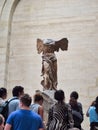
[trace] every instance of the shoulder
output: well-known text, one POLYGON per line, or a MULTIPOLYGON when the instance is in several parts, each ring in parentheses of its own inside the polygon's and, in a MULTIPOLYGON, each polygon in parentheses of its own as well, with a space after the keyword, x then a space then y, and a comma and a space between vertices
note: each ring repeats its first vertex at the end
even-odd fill
POLYGON ((9 104, 14 103, 19 103, 19 99, 16 97, 14 97, 8 100, 9 104))
POLYGON ((39 107, 41 105, 37 104, 31 104, 31 107, 39 107))
POLYGON ((45 109, 44 108, 43 106, 39 105, 38 109, 41 110, 45 109))
POLYGON ((41 106, 38 104, 31 104, 30 109, 38 113, 38 108, 41 106))
POLYGON ((95 109, 95 106, 90 106, 91 111, 93 109, 95 109))
POLYGON ((78 102, 77 101, 78 106, 82 107, 82 103, 78 102))
POLYGON ((11 97, 13 98, 9 99, 9 101, 16 101, 20 99, 17 97, 11 97))
POLYGON ((17 111, 11 112, 11 113, 8 117, 6 123, 12 125, 13 121, 14 120, 16 120, 14 119, 18 116, 16 115, 20 116, 19 115, 18 109, 17 111))
POLYGON ((89 111, 90 113, 90 111, 94 111, 95 110, 95 106, 90 106, 89 111))
POLYGON ((95 107, 94 106, 90 106, 90 107, 88 111, 89 115, 95 114, 95 107))
POLYGON ((71 105, 69 103, 65 103, 66 108, 69 110, 71 109, 71 105))
POLYGON ((78 108, 81 110, 79 111, 83 111, 82 103, 78 102, 77 101, 78 108))
POLYGON ((0 106, 2 106, 5 102, 1 97, 0 100, 0 106))
POLYGON ((68 103, 65 103, 66 107, 70 107, 72 106, 68 103))

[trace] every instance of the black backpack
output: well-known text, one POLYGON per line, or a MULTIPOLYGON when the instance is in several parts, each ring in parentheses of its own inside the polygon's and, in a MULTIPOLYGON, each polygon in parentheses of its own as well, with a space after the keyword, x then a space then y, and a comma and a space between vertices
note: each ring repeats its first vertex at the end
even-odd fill
POLYGON ((84 119, 83 110, 82 112, 82 107, 81 103, 78 102, 77 105, 77 110, 73 109, 74 110, 79 113, 78 114, 77 116, 77 114, 73 114, 73 118, 75 127, 81 126, 81 122, 82 123, 84 119))
POLYGON ((2 114, 4 116, 5 120, 5 122, 8 116, 8 107, 9 103, 13 100, 18 99, 16 96, 15 98, 11 98, 13 99, 8 100, 1 106, 0 107, 0 114, 2 114))

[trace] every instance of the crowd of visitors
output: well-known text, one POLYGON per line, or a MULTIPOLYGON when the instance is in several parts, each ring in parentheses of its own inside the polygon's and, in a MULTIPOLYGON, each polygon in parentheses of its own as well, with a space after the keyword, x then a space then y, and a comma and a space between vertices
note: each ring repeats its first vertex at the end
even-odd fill
MULTIPOLYGON (((73 90, 70 94, 69 101, 67 104, 65 101, 65 94, 63 90, 59 89, 60 90, 55 90, 54 94, 54 98, 56 101, 50 108, 48 112, 48 118, 46 122, 44 120, 44 107, 43 103, 44 99, 42 95, 39 93, 35 93, 32 98, 29 94, 28 94, 24 92, 24 87, 20 86, 15 86, 12 90, 12 98, 8 99, 9 102, 8 107, 8 115, 7 120, 1 113, 0 116, 0 130, 28 130, 26 129, 33 130, 83 130, 81 125, 84 119, 83 108, 82 103, 78 102, 79 96, 78 92, 74 91, 73 90)), ((96 98, 89 107, 87 111, 86 116, 89 117, 90 123, 90 130, 98 130, 98 97, 96 97, 96 98)), ((7 89, 2 87, 1 89, 0 87, 0 108, 6 102, 7 98, 7 89)))

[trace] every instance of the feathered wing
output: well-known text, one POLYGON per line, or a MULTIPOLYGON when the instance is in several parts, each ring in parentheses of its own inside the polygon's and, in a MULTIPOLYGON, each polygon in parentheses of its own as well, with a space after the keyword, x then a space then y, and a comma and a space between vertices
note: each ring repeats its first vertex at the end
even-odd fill
POLYGON ((43 47, 43 41, 41 39, 37 39, 37 50, 39 55, 43 50, 44 45, 43 47))
POLYGON ((64 50, 68 50, 68 40, 69 39, 65 38, 60 39, 62 40, 56 41, 55 42, 54 50, 57 51, 59 51, 59 48, 64 51, 64 50))

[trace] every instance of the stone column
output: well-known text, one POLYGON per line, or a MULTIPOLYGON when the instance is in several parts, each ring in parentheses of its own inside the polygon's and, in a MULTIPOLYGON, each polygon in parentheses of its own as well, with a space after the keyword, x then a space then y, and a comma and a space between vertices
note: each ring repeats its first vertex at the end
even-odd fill
POLYGON ((10 40, 11 30, 11 26, 13 15, 14 12, 17 5, 19 1, 20 0, 3 0, 1 1, 0 12, 0 33, 1 31, 0 36, 0 87, 5 87, 7 86, 7 82, 8 68, 9 60, 10 44, 10 40))

